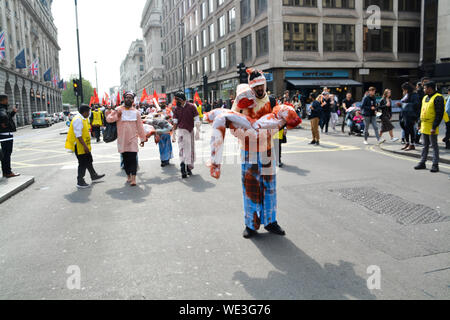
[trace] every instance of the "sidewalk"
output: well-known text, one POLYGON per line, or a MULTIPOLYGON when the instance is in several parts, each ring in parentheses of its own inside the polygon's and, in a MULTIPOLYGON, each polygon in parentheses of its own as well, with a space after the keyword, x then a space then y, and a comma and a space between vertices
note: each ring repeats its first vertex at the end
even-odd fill
POLYGON ((34 183, 34 177, 26 176, 19 176, 19 177, 8 179, 4 178, 0 178, 0 204, 22 191, 34 183))
MULTIPOLYGON (((403 151, 400 149, 404 146, 400 144, 389 144, 385 143, 380 146, 381 150, 404 156, 421 159, 421 155, 423 147, 419 145, 420 146, 416 146, 416 151, 403 151)), ((450 150, 446 149, 442 142, 439 143, 440 151, 440 163, 446 164, 450 164, 450 150)), ((432 161, 433 157, 433 151, 430 147, 429 157, 428 155, 428 160, 432 161)))
MULTIPOLYGON (((404 146, 399 143, 394 143, 394 144, 386 142, 380 146, 381 150, 395 154, 414 158, 421 159, 422 146, 416 146, 416 151, 403 151, 400 149, 404 146)), ((440 149, 440 162, 446 164, 450 164, 450 150, 445 149, 445 145, 442 141, 445 134, 445 127, 446 126, 442 125, 440 131, 441 133, 438 140, 440 149)), ((302 129, 311 129, 310 121, 304 118, 302 125, 301 124, 302 129)), ((433 152, 432 154, 432 149, 430 149, 429 160, 432 160, 433 152)), ((397 127, 396 132, 396 136, 401 136, 400 131, 397 127)), ((340 130, 342 122, 337 126, 340 130)), ((394 124, 398 127, 397 123, 394 124)), ((347 126, 345 130, 348 130, 347 126)))

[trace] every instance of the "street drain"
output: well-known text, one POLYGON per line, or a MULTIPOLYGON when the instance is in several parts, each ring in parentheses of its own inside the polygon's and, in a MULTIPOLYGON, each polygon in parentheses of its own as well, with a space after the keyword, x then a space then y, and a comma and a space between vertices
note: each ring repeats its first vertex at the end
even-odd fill
POLYGON ((332 192, 337 193, 345 199, 367 208, 368 209, 376 213, 392 217, 396 219, 397 223, 404 225, 414 225, 440 223, 450 221, 450 217, 443 216, 436 210, 426 206, 410 202, 394 195, 380 192, 373 188, 347 188, 345 189, 329 190, 332 192))

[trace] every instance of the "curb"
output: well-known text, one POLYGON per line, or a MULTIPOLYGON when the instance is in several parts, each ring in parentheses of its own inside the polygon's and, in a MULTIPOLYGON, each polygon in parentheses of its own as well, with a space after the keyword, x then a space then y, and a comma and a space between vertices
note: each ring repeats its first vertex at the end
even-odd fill
MULTIPOLYGON (((398 155, 404 156, 412 158, 421 159, 421 155, 416 153, 407 153, 402 151, 390 150, 386 148, 383 148, 383 145, 379 145, 380 149, 383 151, 391 153, 398 155)), ((450 159, 440 158, 440 163, 445 164, 450 164, 450 159)), ((432 162, 433 158, 432 156, 428 156, 428 160, 432 162)))
POLYGON ((28 177, 24 176, 26 177, 21 177, 23 181, 22 183, 18 183, 14 184, 14 180, 10 180, 6 183, 4 184, 5 180, 4 179, 0 180, 0 204, 4 202, 27 188, 35 182, 35 181, 34 177, 28 177), (8 188, 11 184, 12 188, 8 188))

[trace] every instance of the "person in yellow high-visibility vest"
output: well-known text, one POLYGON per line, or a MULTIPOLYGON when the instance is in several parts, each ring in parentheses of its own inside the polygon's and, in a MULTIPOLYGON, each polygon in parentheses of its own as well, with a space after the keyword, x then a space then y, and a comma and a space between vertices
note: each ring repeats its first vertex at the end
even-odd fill
POLYGON ((106 176, 97 174, 93 167, 93 158, 91 152, 92 149, 91 144, 91 139, 89 131, 90 127, 89 119, 90 109, 89 105, 82 105, 80 108, 79 114, 75 116, 71 123, 68 133, 65 148, 74 152, 78 160, 78 167, 77 188, 82 189, 91 187, 84 181, 86 170, 88 170, 91 176, 91 180, 94 182, 105 177, 106 176))
POLYGON ((439 148, 438 143, 439 127, 444 117, 445 110, 444 99, 442 95, 436 92, 436 83, 431 81, 424 85, 425 89, 425 96, 423 99, 421 114, 421 121, 420 130, 423 136, 424 144, 421 162, 414 168, 417 170, 422 170, 426 169, 426 164, 428 157, 430 145, 432 145, 434 153, 433 160, 433 165, 431 171, 433 173, 439 172, 439 148))
POLYGON ((104 125, 104 121, 105 119, 103 113, 96 104, 91 114, 90 121, 92 126, 92 130, 96 139, 98 144, 100 141, 100 134, 101 130, 99 129, 104 125))
POLYGON ((446 149, 450 149, 450 86, 448 89, 448 94, 446 102, 445 112, 444 116, 444 120, 446 124, 446 135, 444 139, 443 140, 444 143, 446 143, 446 149))

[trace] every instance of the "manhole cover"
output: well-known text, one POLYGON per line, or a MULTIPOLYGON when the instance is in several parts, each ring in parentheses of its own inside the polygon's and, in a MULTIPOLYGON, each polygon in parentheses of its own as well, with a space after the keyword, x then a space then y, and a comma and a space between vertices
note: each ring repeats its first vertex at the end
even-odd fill
POLYGON ((330 190, 332 192, 337 193, 344 198, 357 204, 363 206, 376 213, 393 217, 399 224, 406 225, 414 225, 438 223, 450 221, 450 217, 443 216, 436 210, 426 206, 410 202, 394 195, 380 192, 373 188, 348 188, 344 189, 330 190))

